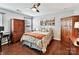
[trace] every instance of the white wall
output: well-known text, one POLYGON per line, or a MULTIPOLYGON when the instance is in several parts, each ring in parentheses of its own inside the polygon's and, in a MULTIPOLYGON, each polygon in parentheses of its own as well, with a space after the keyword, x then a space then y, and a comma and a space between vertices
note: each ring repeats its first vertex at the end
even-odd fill
POLYGON ((4 27, 4 31, 6 32, 10 32, 10 20, 14 19, 12 18, 23 19, 24 21, 24 17, 29 18, 33 18, 30 16, 21 15, 21 14, 10 11, 3 9, 0 8, 0 12, 6 13, 2 15, 4 16, 2 18, 3 24, 2 24, 4 27))
POLYGON ((2 14, 0 14, 0 26, 2 26, 2 14))
MULTIPOLYGON (((33 18, 34 22, 33 20, 33 29, 42 27, 40 26, 40 22, 38 21, 43 20, 47 19, 46 20, 48 19, 49 20, 53 17, 55 17, 55 26, 51 26, 54 30, 54 38, 57 40, 61 40, 61 18, 74 15, 79 15, 79 7, 73 7, 75 8, 71 8, 62 10, 59 12, 53 14, 53 13, 46 15, 38 16, 33 18)), ((48 28, 48 27, 47 26, 47 28, 48 28)))
POLYGON ((25 19, 25 32, 30 31, 31 31, 31 19, 25 19), (30 27, 27 27, 28 26, 30 27))

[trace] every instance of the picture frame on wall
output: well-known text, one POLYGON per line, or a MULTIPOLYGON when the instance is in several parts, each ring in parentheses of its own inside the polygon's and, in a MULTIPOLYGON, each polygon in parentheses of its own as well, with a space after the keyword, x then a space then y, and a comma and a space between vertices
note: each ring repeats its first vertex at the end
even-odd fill
POLYGON ((56 17, 52 18, 49 20, 50 19, 45 20, 41 20, 40 23, 41 26, 54 26, 55 24, 55 18, 56 17))

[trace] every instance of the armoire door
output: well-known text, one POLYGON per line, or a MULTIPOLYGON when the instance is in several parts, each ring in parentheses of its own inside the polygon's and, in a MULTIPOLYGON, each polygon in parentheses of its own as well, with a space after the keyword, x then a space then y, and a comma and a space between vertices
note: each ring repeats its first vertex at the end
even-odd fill
POLYGON ((24 20, 17 19, 13 19, 12 22, 13 22, 12 29, 12 42, 15 42, 20 40, 22 35, 23 35, 25 27, 25 25, 24 27, 25 23, 24 20))
POLYGON ((71 17, 66 17, 68 18, 63 18, 61 21, 61 41, 65 43, 64 44, 68 46, 70 41, 70 36, 72 33, 72 21, 71 17))
POLYGON ((72 43, 76 40, 78 31, 77 31, 75 27, 74 29, 74 26, 75 22, 79 22, 79 16, 69 16, 71 17, 66 17, 61 19, 61 42, 62 40, 65 44, 65 42, 69 42, 72 43), (69 39, 70 39, 70 40, 69 41, 69 39), (70 41, 71 41, 72 42, 70 42, 70 41))

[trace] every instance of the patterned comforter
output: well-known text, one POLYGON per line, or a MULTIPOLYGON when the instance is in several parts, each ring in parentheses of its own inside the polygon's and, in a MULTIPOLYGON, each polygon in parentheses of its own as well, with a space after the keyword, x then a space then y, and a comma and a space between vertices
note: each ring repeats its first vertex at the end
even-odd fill
MULTIPOLYGON (((41 39, 38 38, 27 34, 25 32, 23 35, 21 39, 21 42, 24 42, 22 43, 29 46, 29 47, 37 49, 43 52, 44 54, 46 51, 47 46, 52 39, 51 40, 52 36, 52 32, 47 33, 49 32, 43 34, 42 32, 42 36, 43 35, 41 39)), ((35 35, 35 32, 31 33, 33 34, 34 33, 35 35)), ((40 35, 39 32, 38 34, 40 35)), ((37 32, 36 33, 37 35, 37 32)))

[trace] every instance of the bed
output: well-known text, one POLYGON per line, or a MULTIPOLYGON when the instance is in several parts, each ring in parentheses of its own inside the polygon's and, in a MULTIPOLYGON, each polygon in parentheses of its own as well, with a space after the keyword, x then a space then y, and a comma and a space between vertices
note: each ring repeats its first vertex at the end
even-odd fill
POLYGON ((46 49, 48 45, 52 39, 53 35, 53 30, 51 29, 50 28, 49 32, 38 32, 40 31, 28 32, 24 33, 22 37, 21 36, 21 40, 22 44, 26 45, 30 47, 38 50, 43 52, 44 54, 46 51, 46 49))

